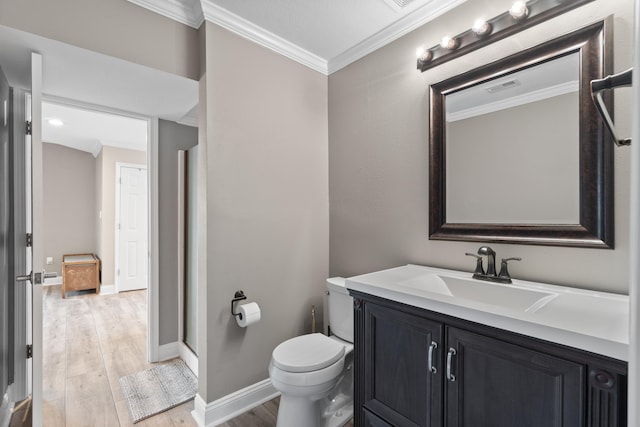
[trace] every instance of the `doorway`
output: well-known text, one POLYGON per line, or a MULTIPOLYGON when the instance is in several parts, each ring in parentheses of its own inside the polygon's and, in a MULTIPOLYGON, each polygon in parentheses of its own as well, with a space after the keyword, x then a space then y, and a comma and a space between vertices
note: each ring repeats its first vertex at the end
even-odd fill
MULTIPOLYGON (((0 40, 5 48, 0 51, 0 63, 7 66, 7 77, 12 88, 30 90, 30 82, 24 77, 29 75, 28 64, 24 59, 34 50, 40 51, 44 59, 45 83, 43 89, 46 100, 58 103, 77 105, 91 109, 102 109, 144 119, 148 137, 144 145, 149 147, 148 171, 149 193, 149 272, 148 301, 148 330, 146 348, 148 361, 154 362, 166 358, 168 353, 174 354, 172 344, 166 340, 177 340, 177 336, 170 336, 160 343, 159 307, 160 303, 158 221, 158 123, 160 119, 192 125, 197 119, 191 117, 198 100, 198 82, 137 65, 73 47, 37 36, 0 26, 0 40), (98 87, 94 89, 86 83, 96 83, 96 76, 100 76, 98 87)), ((177 323, 177 308, 170 307, 162 313, 165 320, 167 315, 177 323)), ((171 293, 163 297, 163 301, 176 301, 176 297, 171 293)), ((42 320, 34 320, 34 332, 37 324, 42 324, 42 320)), ((34 353, 38 345, 38 336, 34 340, 34 353)), ((34 362, 34 377, 38 376, 37 368, 34 362)), ((34 318, 41 311, 34 307, 34 318)), ((42 211, 42 206, 34 206, 34 210, 42 211)), ((115 280, 110 282, 115 292, 115 280)), ((39 262, 44 263, 44 257, 40 257, 39 262)), ((34 300, 42 300, 34 294, 34 300)), ((103 219, 106 212, 102 212, 103 219)), ((173 281, 173 277, 166 279, 173 281)))

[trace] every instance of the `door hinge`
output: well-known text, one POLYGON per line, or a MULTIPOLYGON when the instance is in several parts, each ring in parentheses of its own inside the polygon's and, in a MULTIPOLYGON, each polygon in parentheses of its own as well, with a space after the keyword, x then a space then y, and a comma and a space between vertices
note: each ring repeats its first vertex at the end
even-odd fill
POLYGON ((120 276, 120 269, 117 269, 117 276, 120 276))
POLYGON ((33 354, 33 347, 30 343, 28 346, 27 344, 27 359, 28 359, 32 358, 33 354))
POLYGON ((32 247, 33 243, 33 237, 32 233, 27 233, 26 236, 26 246, 28 247, 32 247))
POLYGON ((32 135, 32 122, 30 121, 26 121, 25 124, 25 131, 26 135, 32 135))

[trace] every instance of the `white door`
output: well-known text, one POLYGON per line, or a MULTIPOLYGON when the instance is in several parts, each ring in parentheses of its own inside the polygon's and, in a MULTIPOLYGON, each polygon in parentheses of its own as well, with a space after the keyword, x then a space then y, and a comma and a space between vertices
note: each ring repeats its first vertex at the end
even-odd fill
POLYGON ((148 235, 147 212, 147 172, 146 167, 142 166, 135 167, 118 165, 119 177, 118 181, 119 195, 118 246, 116 280, 116 288, 118 292, 147 288, 148 280, 148 235))
POLYGON ((31 102, 27 101, 26 120, 31 123, 31 138, 26 137, 26 202, 27 232, 32 234, 31 251, 27 250, 27 268, 31 267, 29 273, 17 279, 30 282, 31 307, 23 307, 28 312, 31 308, 31 324, 27 326, 27 335, 30 332, 33 354, 28 372, 32 371, 30 381, 28 373, 27 387, 32 393, 32 417, 33 425, 37 427, 42 425, 42 316, 42 286, 45 278, 44 265, 42 258, 43 215, 42 204, 42 57, 39 53, 31 53, 31 102))

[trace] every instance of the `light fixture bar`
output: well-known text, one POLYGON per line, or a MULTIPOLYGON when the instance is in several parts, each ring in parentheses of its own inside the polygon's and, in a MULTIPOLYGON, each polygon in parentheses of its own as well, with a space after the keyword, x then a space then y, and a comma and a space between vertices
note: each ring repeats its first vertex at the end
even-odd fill
POLYGON ((428 49, 422 49, 423 54, 417 59, 417 68, 423 72, 429 69, 514 34, 532 26, 593 1, 594 0, 532 0, 528 1, 518 1, 507 11, 491 19, 484 21, 488 26, 478 25, 482 22, 477 21, 472 28, 449 38, 456 41, 455 48, 443 47, 440 43, 428 49))

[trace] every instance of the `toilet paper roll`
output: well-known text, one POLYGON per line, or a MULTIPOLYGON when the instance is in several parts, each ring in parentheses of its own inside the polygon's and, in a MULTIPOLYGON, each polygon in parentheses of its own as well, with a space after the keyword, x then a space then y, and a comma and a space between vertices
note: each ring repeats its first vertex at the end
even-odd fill
POLYGON ((243 328, 255 323, 259 322, 261 317, 261 313, 260 308, 256 302, 253 302, 239 305, 237 311, 240 315, 235 317, 238 325, 243 328))

